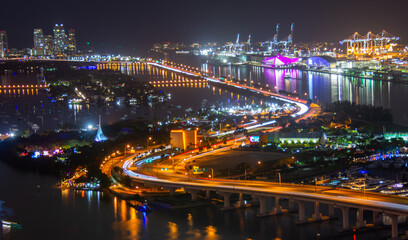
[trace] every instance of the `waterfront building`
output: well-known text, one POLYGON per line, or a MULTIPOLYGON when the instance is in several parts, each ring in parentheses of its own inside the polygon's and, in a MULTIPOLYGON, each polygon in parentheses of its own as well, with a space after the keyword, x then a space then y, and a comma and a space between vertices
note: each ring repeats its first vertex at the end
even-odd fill
POLYGON ((60 54, 66 51, 67 49, 67 38, 63 24, 56 24, 53 29, 54 39, 54 53, 56 54, 60 54))
POLYGON ((7 56, 8 50, 8 43, 6 31, 4 31, 4 30, 0 32, 0 57, 3 58, 7 56))
POLYGON ((197 147, 197 130, 189 130, 179 129, 177 130, 171 130, 170 135, 171 142, 169 143, 174 147, 179 148, 184 150, 190 147, 193 148, 197 147))
POLYGON ((282 66, 293 65, 298 63, 300 59, 298 58, 289 58, 278 54, 278 55, 271 57, 265 57, 264 60, 264 64, 274 66, 282 66))
POLYGON ((308 67, 316 68, 321 69, 333 69, 337 67, 337 60, 329 56, 315 56, 307 59, 306 63, 308 67))

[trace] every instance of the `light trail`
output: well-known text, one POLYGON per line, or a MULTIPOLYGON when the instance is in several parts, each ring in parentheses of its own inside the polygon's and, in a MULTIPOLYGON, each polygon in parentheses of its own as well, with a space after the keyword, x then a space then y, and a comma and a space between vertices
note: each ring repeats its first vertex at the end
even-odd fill
POLYGON ((219 79, 203 76, 201 74, 197 73, 193 73, 188 71, 182 70, 164 65, 152 62, 147 62, 147 64, 173 71, 197 77, 202 77, 207 80, 213 82, 230 86, 233 86, 237 88, 249 90, 253 92, 260 93, 262 93, 271 97, 272 98, 289 103, 294 104, 300 109, 299 111, 291 115, 293 117, 298 117, 303 115, 309 111, 310 109, 307 105, 306 107, 305 101, 298 99, 292 99, 288 97, 284 97, 280 95, 272 93, 267 91, 261 90, 251 87, 234 83, 220 81, 219 79))
POLYGON ((253 195, 257 194, 261 196, 276 195, 284 197, 293 197, 299 199, 305 199, 311 201, 330 202, 344 204, 349 204, 353 206, 385 210, 408 216, 408 206, 406 200, 400 203, 396 203, 399 199, 390 197, 386 195, 372 194, 369 196, 363 196, 361 192, 346 190, 332 190, 329 188, 318 187, 317 191, 313 191, 314 186, 295 185, 287 185, 281 186, 277 183, 264 182, 258 181, 220 181, 216 179, 212 180, 201 179, 197 180, 189 180, 185 177, 180 177, 169 174, 170 179, 164 179, 137 173, 127 169, 132 164, 132 160, 128 160, 123 166, 124 172, 133 178, 142 181, 146 181, 164 186, 182 188, 189 188, 205 190, 232 192, 239 192, 253 195), (330 191, 332 191, 336 194, 330 194, 330 191))

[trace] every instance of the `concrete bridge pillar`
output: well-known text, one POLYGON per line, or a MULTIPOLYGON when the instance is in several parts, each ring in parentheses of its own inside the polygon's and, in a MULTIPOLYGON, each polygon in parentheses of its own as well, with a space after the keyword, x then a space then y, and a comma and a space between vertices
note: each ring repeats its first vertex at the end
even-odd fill
POLYGON ((341 211, 342 211, 343 225, 343 231, 348 230, 350 228, 349 223, 349 209, 351 208, 347 207, 340 207, 341 211))
POLYGON ((366 222, 364 221, 363 214, 364 210, 363 208, 359 208, 357 212, 357 220, 356 227, 359 228, 364 228, 366 226, 366 222))
POLYGON ((272 199, 271 197, 263 196, 258 196, 259 204, 260 205, 259 212, 257 215, 257 216, 262 217, 262 216, 266 216, 270 215, 270 212, 272 208, 272 199))
POLYGON ((188 189, 187 191, 191 194, 192 200, 192 201, 196 201, 197 199, 197 195, 199 191, 200 190, 192 189, 188 189))
POLYGON ((328 207, 329 217, 332 218, 335 216, 334 211, 334 205, 333 204, 329 204, 328 207))
POLYGON ((219 193, 222 197, 223 195, 224 203, 224 209, 229 208, 230 206, 230 197, 231 193, 221 192, 223 193, 219 193))
POLYGON ((398 215, 391 214, 387 214, 388 218, 389 216, 391 220, 392 231, 391 229, 392 233, 391 239, 398 239, 398 215))
POLYGON ((304 202, 302 201, 298 201, 298 208, 299 218, 299 222, 297 223, 304 223, 306 219, 305 216, 305 209, 304 202))
POLYGON ((253 195, 252 196, 252 203, 254 204, 259 202, 259 198, 257 196, 253 195))
POLYGON ((276 214, 282 213, 282 209, 279 203, 279 197, 277 196, 275 196, 275 204, 273 212, 276 214))
POLYGON ((314 208, 314 213, 312 217, 313 221, 320 221, 322 218, 322 216, 319 209, 319 202, 316 201, 314 205, 315 205, 314 208))
POLYGON ((239 200, 238 205, 240 206, 244 206, 245 205, 243 197, 243 193, 239 193, 239 200))
POLYGON ((288 211, 294 211, 295 210, 294 207, 294 201, 292 199, 288 199, 288 211))
POLYGON ((373 224, 374 226, 378 225, 382 225, 383 224, 382 219, 381 213, 376 211, 373 211, 373 224))
POLYGON ((209 199, 211 198, 211 191, 210 190, 206 190, 206 198, 209 199))
POLYGON ((174 196, 175 194, 176 188, 172 187, 167 187, 164 189, 167 189, 169 191, 170 195, 170 196, 174 196))
POLYGON ((267 197, 261 196, 259 197, 257 197, 260 204, 259 213, 259 215, 262 215, 267 213, 267 197))

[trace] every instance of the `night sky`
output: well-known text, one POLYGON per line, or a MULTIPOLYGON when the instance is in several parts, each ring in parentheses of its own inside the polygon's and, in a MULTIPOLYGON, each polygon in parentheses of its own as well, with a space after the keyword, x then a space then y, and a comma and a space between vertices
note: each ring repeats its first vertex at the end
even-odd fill
POLYGON ((102 49, 116 53, 120 52, 133 55, 143 54, 153 43, 166 41, 190 43, 194 41, 204 42, 209 41, 235 41, 237 32, 241 34, 241 39, 246 40, 250 32, 254 41, 262 41, 272 38, 277 21, 281 24, 280 39, 288 35, 291 21, 295 23, 295 41, 323 41, 336 42, 345 38, 355 32, 365 33, 370 30, 375 33, 385 29, 392 34, 400 36, 402 42, 408 42, 408 0, 344 0, 340 1, 328 0, 304 0, 258 1, 244 0, 226 1, 222 0, 214 1, 210 0, 200 1, 162 1, 114 0, 110 1, 76 0, 38 0, 34 1, 10 0, 5 0, 1 2, 0 30, 7 30, 10 48, 16 48, 33 47, 33 28, 42 28, 46 34, 51 34, 53 25, 57 23, 63 23, 66 29, 71 28, 76 29, 80 48, 85 42, 89 42, 97 49, 102 49))

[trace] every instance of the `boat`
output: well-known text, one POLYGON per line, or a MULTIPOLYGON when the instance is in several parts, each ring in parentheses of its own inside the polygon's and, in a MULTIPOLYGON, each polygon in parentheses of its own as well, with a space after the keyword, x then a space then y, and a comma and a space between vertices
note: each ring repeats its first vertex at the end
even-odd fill
POLYGON ((1 221, 2 225, 6 225, 12 227, 18 228, 22 228, 22 225, 21 225, 17 223, 4 220, 0 220, 0 223, 1 221))
POLYGON ((152 209, 146 204, 148 203, 141 205, 140 204, 137 208, 137 210, 140 212, 144 212, 148 213, 152 211, 152 209))
POLYGON ((148 205, 147 201, 145 199, 145 202, 141 205, 137 204, 133 204, 128 201, 126 203, 127 205, 132 207, 139 211, 139 212, 143 212, 148 213, 152 211, 152 210, 148 205))
POLYGON ((181 50, 179 51, 175 51, 176 54, 190 54, 190 51, 181 50))
POLYGON ((290 73, 288 72, 286 72, 284 78, 286 79, 290 79, 291 77, 290 73))

